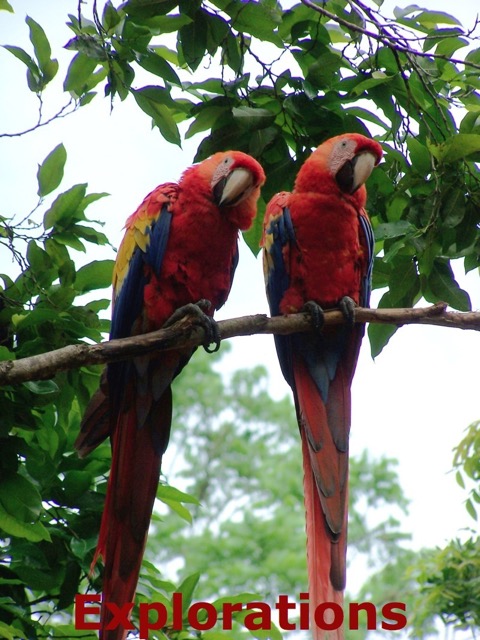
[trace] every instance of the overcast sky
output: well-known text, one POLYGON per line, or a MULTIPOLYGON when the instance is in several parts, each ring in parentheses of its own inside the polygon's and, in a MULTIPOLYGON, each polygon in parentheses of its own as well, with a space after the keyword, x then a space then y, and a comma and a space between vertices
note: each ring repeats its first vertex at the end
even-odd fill
MULTIPOLYGON (((462 503, 466 495, 457 485, 451 472, 452 450, 469 424, 480 418, 478 374, 479 333, 440 328, 407 326, 399 331, 374 363, 370 357, 368 341, 364 343, 353 388, 352 454, 358 454, 366 447, 373 456, 387 455, 398 459, 402 487, 411 502, 410 513, 402 528, 413 533, 413 547, 441 545, 461 533, 461 528, 474 526, 462 503)), ((63 142, 68 154, 63 190, 78 182, 88 182, 90 191, 107 191, 112 195, 89 208, 91 216, 105 222, 107 233, 113 245, 119 244, 125 219, 158 183, 177 179, 183 169, 191 163, 199 140, 186 142, 181 150, 164 141, 157 130, 151 130, 149 119, 129 100, 116 106, 111 114, 109 101, 100 97, 78 113, 22 138, 0 138, 0 163, 1 215, 22 217, 36 205, 36 167, 58 143, 63 142)), ((51 41, 54 54, 61 62, 60 80, 72 55, 61 48, 71 36, 62 15, 76 11, 77 0, 41 2, 37 0, 11 0, 16 15, 0 12, 0 43, 17 44, 30 50, 25 14, 31 15, 44 27, 51 41)), ((0 71, 2 79, 2 98, 0 102, 0 132, 20 131, 31 126, 36 118, 37 103, 26 87, 24 65, 0 48, 0 71)), ((246 248, 242 253, 230 299, 216 318, 225 318, 267 311, 261 264, 246 248)), ((231 369, 264 363, 270 371, 272 395, 278 396, 290 393, 278 367, 272 337, 235 338, 233 351, 223 360, 231 369)), ((475 3, 461 2, 453 5, 445 0, 429 0, 418 3, 427 8, 452 12, 467 26, 473 25, 475 3)), ((474 309, 480 308, 478 271, 465 278, 460 264, 457 268, 459 283, 470 292, 474 309)), ((52 88, 45 92, 45 113, 53 113, 66 98, 52 88)), ((79 261, 90 261, 99 257, 114 257, 113 250, 89 249, 87 256, 79 256, 79 261)), ((0 272, 11 272, 13 268, 8 251, 0 247, 0 272)), ((360 576, 348 578, 354 583, 360 576)), ((374 294, 372 307, 379 297, 374 294)))

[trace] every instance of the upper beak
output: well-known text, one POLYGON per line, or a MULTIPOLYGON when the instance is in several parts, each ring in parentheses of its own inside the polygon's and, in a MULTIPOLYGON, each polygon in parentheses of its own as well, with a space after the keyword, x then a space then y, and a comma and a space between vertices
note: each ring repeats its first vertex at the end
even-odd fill
POLYGON ((377 163, 377 159, 371 152, 365 152, 356 156, 355 159, 354 171, 353 192, 366 182, 373 170, 373 169, 377 163))
POLYGON ((362 152, 349 161, 345 163, 335 176, 337 183, 342 190, 347 193, 352 194, 361 186, 365 183, 378 161, 375 155, 369 152, 362 152))
POLYGON ((232 171, 229 175, 219 180, 213 189, 214 200, 218 206, 230 206, 238 203, 249 194, 253 186, 253 177, 250 171, 242 167, 238 167, 232 171))

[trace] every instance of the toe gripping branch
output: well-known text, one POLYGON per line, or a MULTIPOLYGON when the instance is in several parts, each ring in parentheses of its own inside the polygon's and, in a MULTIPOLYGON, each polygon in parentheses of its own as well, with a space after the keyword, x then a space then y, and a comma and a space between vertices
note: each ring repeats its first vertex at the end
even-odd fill
POLYGON ((344 317, 349 328, 353 328, 355 324, 355 312, 356 304, 353 299, 348 296, 344 296, 339 302, 338 306, 341 312, 344 317))
POLYGON ((185 317, 190 316, 196 321, 195 324, 200 325, 204 330, 206 338, 202 346, 209 353, 216 353, 220 348, 221 341, 220 334, 217 322, 210 316, 204 313, 210 309, 211 305, 210 300, 202 299, 195 303, 189 303, 177 309, 167 321, 163 327, 167 327, 172 325, 185 317), (215 344, 213 348, 210 348, 211 343, 215 344))
MULTIPOLYGON (((303 307, 303 311, 310 314, 314 331, 319 332, 324 328, 325 317, 323 308, 314 301, 307 301, 303 307)), ((353 299, 345 295, 338 303, 338 307, 345 319, 346 323, 349 328, 353 328, 355 324, 355 312, 356 304, 353 299)))
POLYGON ((320 305, 313 301, 307 301, 303 307, 303 311, 304 311, 310 314, 312 321, 313 328, 316 332, 320 332, 323 328, 325 320, 324 311, 320 305))

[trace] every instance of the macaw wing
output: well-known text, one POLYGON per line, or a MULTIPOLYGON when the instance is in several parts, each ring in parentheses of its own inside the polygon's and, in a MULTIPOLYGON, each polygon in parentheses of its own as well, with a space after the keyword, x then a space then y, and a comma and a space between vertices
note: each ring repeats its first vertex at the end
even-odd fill
MULTIPOLYGON (((165 253, 169 235, 171 216, 167 206, 176 195, 178 187, 171 182, 158 187, 148 195, 134 214, 127 220, 126 231, 118 252, 113 275, 113 310, 110 337, 115 338, 127 337, 141 327, 144 289, 147 279, 146 270, 147 266, 159 274, 165 253)), ((85 456, 111 434, 112 422, 112 409, 115 416, 125 390, 125 385, 132 369, 131 361, 126 362, 109 363, 103 375, 100 387, 92 398, 82 420, 81 430, 75 444, 80 455, 85 456)))
POLYGON ((223 293, 219 298, 215 306, 215 309, 211 309, 211 311, 218 310, 224 305, 227 300, 230 293, 234 278, 235 272, 239 262, 239 252, 238 243, 233 257, 232 262, 230 270, 230 280, 228 288, 223 293))
POLYGON ((367 308, 369 305, 372 282, 372 277, 374 253, 374 245, 375 243, 373 229, 365 210, 362 209, 359 214, 360 230, 360 243, 363 249, 365 257, 365 263, 366 267, 362 274, 362 283, 360 299, 360 305, 367 308))
MULTIPOLYGON (((159 275, 164 258, 168 241, 172 216, 169 210, 171 198, 176 192, 176 185, 169 184, 160 186, 147 196, 135 213, 127 220, 125 236, 119 248, 113 276, 114 291, 112 320, 110 337, 114 339, 142 333, 150 329, 144 316, 144 288, 152 274, 159 275)), ((110 403, 115 415, 121 403, 126 386, 134 368, 137 374, 137 396, 141 380, 149 380, 143 370, 145 365, 141 358, 131 361, 125 361, 108 364, 108 385, 110 392, 110 403)), ((149 404, 145 403, 145 414, 149 404)), ((162 389, 167 384, 163 382, 162 389)))
POLYGON ((163 191, 162 185, 149 195, 135 213, 129 218, 125 235, 118 252, 113 279, 114 292, 111 331, 110 338, 123 338, 142 331, 140 327, 135 326, 140 320, 142 314, 144 302, 144 287, 148 278, 147 274, 150 270, 159 275, 162 265, 168 240, 172 215, 169 210, 169 200, 166 194, 162 199, 163 191))
MULTIPOLYGON (((267 206, 263 242, 264 251, 263 256, 263 265, 267 297, 272 317, 280 314, 280 304, 284 295, 290 284, 290 274, 289 263, 291 246, 296 244, 294 229, 287 203, 289 193, 283 192, 273 197, 267 206)), ((282 372, 289 385, 293 388, 292 341, 292 336, 281 336, 275 335, 274 340, 282 372)))
MULTIPOLYGON (((274 196, 267 207, 263 244, 264 248, 264 271, 267 296, 272 316, 280 314, 280 304, 284 295, 290 284, 290 262, 292 249, 296 247, 296 237, 287 201, 289 194, 283 192, 274 196)), ((295 389, 292 353, 300 355, 321 394, 323 401, 327 401, 329 386, 335 376, 339 359, 343 351, 343 332, 336 331, 326 339, 321 333, 307 333, 284 336, 274 336, 276 348, 283 375, 290 386, 295 389)))

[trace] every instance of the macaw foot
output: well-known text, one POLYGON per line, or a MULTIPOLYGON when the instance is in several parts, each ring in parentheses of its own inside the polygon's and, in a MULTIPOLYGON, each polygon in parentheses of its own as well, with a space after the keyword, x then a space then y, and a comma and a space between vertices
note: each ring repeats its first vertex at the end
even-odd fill
POLYGON ((195 318, 197 322, 205 331, 206 339, 203 345, 204 349, 209 353, 213 353, 219 350, 221 341, 217 322, 210 316, 205 313, 211 306, 211 302, 205 299, 201 299, 196 303, 190 303, 183 306, 176 310, 163 326, 166 327, 170 326, 187 316, 195 318), (210 348, 211 343, 214 343, 214 347, 210 348))
POLYGON ((353 299, 348 296, 344 296, 340 301, 338 305, 340 310, 346 321, 346 323, 349 328, 353 328, 355 324, 355 312, 356 304, 353 299))
POLYGON ((313 328, 316 332, 320 332, 324 325, 324 311, 320 305, 313 301, 307 301, 303 306, 302 310, 310 314, 312 321, 313 328))

